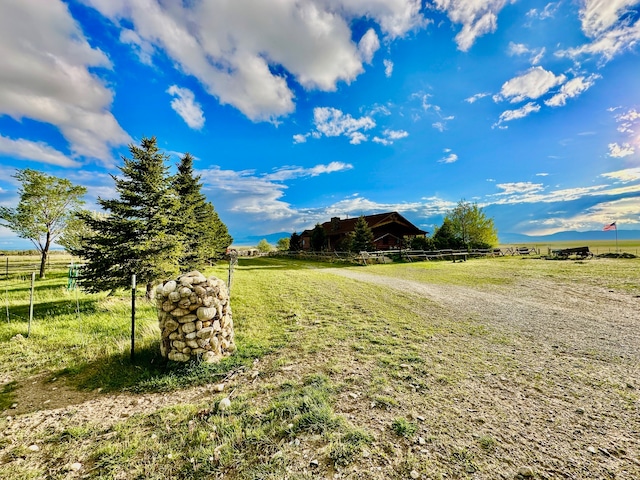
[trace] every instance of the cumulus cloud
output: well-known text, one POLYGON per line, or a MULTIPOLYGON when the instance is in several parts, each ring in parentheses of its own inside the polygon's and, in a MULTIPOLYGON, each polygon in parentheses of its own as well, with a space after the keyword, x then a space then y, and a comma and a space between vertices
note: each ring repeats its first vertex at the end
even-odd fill
POLYGON ((207 91, 222 103, 232 105, 253 121, 273 121, 292 112, 294 108, 294 94, 288 82, 295 81, 306 90, 335 91, 339 82, 350 83, 364 71, 363 62, 370 62, 380 43, 374 29, 369 30, 357 45, 353 40, 352 23, 359 18, 367 18, 376 23, 385 37, 390 40, 401 37, 411 30, 422 28, 427 22, 420 12, 421 0, 301 0, 294 2, 265 2, 261 0, 238 0, 231 2, 161 2, 157 0, 82 0, 118 25, 129 27, 138 37, 128 34, 126 38, 137 49, 149 54, 155 50, 165 52, 183 72, 198 79, 207 91))
POLYGON ((524 74, 513 78, 504 83, 499 94, 494 96, 494 101, 508 100, 512 103, 519 102, 528 99, 536 99, 545 94, 551 89, 556 86, 563 83, 566 79, 565 75, 557 75, 538 66, 530 69, 524 74))
POLYGON ((635 148, 628 143, 623 143, 621 146, 617 143, 611 143, 608 145, 609 149, 609 157, 622 158, 635 154, 635 148))
POLYGON ((372 60, 375 53, 380 47, 380 43, 377 34, 373 28, 370 28, 361 39, 358 45, 362 60, 366 63, 371 63, 372 60))
POLYGON ((166 92, 175 97, 171 102, 171 107, 185 122, 191 129, 199 130, 204 126, 205 118, 200 104, 196 102, 194 94, 191 90, 173 85, 166 92))
POLYGON ((293 140, 295 144, 304 143, 306 142, 309 135, 307 134, 297 134, 293 135, 293 140))
POLYGON ((109 110, 112 102, 113 94, 93 71, 98 68, 111 68, 111 63, 103 52, 90 46, 82 31, 71 15, 66 4, 59 0, 42 1, 34 0, 5 0, 0 3, 0 56, 2 63, 0 70, 0 115, 7 115, 17 120, 28 118, 55 126, 69 143, 69 147, 73 157, 81 156, 99 159, 107 162, 111 160, 111 148, 125 144, 130 141, 129 135, 123 130, 109 110))
POLYGON ((349 114, 345 114, 341 110, 329 107, 316 107, 314 110, 314 124, 316 132, 327 137, 345 136, 350 138, 351 143, 358 144, 368 139, 362 132, 369 130, 376 126, 375 120, 368 116, 364 116, 359 118, 355 118, 349 114))
POLYGON ((566 104, 567 99, 575 97, 581 94, 594 85, 595 81, 601 77, 595 74, 588 77, 580 76, 572 79, 563 84, 559 92, 549 99, 545 101, 545 105, 554 107, 563 106, 566 104))
POLYGON ((439 10, 446 12, 450 20, 454 23, 462 24, 462 29, 455 37, 458 47, 461 51, 468 51, 474 43, 477 38, 487 33, 492 33, 496 30, 498 13, 508 4, 514 2, 514 0, 434 0, 433 3, 439 10))
POLYGON ((42 142, 35 142, 22 139, 16 140, 0 135, 0 155, 4 155, 64 167, 78 167, 80 163, 72 159, 55 149, 42 142))

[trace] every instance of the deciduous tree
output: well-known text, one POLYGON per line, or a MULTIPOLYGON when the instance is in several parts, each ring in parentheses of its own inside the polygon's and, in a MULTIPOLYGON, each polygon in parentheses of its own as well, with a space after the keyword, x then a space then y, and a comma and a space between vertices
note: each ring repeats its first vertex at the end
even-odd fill
POLYGON ((498 240, 497 232, 492 218, 488 218, 482 209, 476 203, 472 203, 460 200, 457 206, 448 213, 446 217, 451 223, 452 230, 463 246, 469 248, 489 248, 498 244, 498 240))
POLYGON ((67 224, 83 202, 82 198, 86 191, 85 187, 74 185, 68 179, 63 179, 30 169, 18 170, 14 176, 21 184, 19 191, 20 199, 17 208, 0 207, 0 219, 4 221, 3 225, 15 232, 21 238, 29 239, 34 245, 40 254, 41 258, 39 277, 45 278, 46 265, 51 245, 63 232, 67 224))

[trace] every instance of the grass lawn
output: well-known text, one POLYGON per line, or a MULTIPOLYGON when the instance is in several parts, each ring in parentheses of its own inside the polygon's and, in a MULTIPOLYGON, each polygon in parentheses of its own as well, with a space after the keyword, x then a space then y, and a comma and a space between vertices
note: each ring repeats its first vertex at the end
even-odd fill
MULTIPOLYGON (((135 362, 130 362, 130 300, 126 292, 110 297, 67 290, 66 270, 57 269, 36 285, 34 317, 29 338, 15 338, 26 333, 29 298, 29 282, 12 278, 0 282, 0 294, 10 317, 0 322, 0 409, 0 477, 9 479, 42 478, 234 478, 245 479, 370 478, 478 479, 577 478, 640 478, 638 358, 571 355, 540 339, 531 339, 515 330, 504 330, 472 314, 459 315, 422 296, 334 275, 334 265, 272 258, 241 259, 234 276, 231 297, 238 354, 218 364, 166 365, 159 355, 159 333, 154 305, 138 300, 135 362), (21 395, 36 378, 45 389, 60 382, 103 406, 122 398, 134 403, 132 416, 109 415, 108 408, 84 409, 81 403, 47 411, 46 404, 24 407, 21 395), (224 379, 224 392, 212 387, 224 379)), ((640 260, 547 261, 515 258, 474 259, 464 263, 434 262, 339 268, 420 283, 477 289, 504 288, 538 280, 587 288, 605 287, 630 297, 640 295, 640 260)), ((226 264, 203 272, 227 280, 226 264)))

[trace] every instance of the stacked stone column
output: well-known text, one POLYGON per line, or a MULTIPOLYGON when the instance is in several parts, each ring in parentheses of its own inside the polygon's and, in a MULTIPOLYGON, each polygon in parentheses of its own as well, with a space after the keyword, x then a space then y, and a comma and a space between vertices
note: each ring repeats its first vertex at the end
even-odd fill
POLYGON ((156 298, 158 309, 158 318, 161 331, 161 355, 173 361, 185 362, 194 357, 198 357, 207 362, 213 363, 234 352, 236 348, 234 341, 233 322, 227 287, 223 281, 213 276, 207 278, 196 270, 180 276, 175 280, 166 281, 156 288, 156 298))

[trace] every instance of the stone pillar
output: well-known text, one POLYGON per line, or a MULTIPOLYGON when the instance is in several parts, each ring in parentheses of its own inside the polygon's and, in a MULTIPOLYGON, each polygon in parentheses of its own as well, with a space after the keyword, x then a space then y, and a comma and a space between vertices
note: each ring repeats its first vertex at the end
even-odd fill
POLYGON ((158 318, 161 331, 161 355, 169 360, 184 362, 188 361, 193 357, 200 357, 204 361, 213 363, 232 353, 236 350, 231 309, 227 287, 223 281, 213 276, 207 278, 196 270, 179 276, 176 280, 168 280, 156 288, 156 298, 158 309, 158 318))

